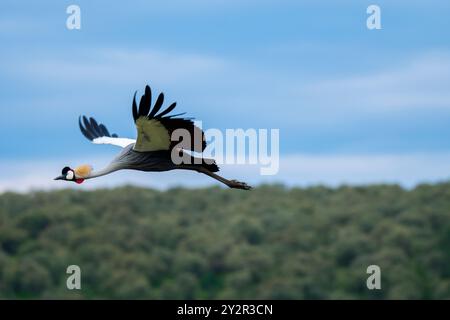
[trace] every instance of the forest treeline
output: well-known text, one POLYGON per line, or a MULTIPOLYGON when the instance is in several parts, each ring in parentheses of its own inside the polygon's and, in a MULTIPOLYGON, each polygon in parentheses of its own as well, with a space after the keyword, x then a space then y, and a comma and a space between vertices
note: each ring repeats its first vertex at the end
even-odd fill
POLYGON ((132 187, 90 191, 66 190, 23 194, 5 193, 0 195, 0 299, 40 299, 51 298, 74 299, 121 298, 138 299, 431 299, 450 299, 450 182, 434 185, 421 185, 411 190, 392 185, 329 188, 325 187, 287 188, 279 185, 261 186, 249 192, 217 188, 191 189, 176 188, 164 191, 132 187), (66 285, 68 265, 78 265, 81 269, 81 290, 68 290, 66 285), (366 283, 368 265, 378 265, 381 269, 381 290, 368 290, 366 283))

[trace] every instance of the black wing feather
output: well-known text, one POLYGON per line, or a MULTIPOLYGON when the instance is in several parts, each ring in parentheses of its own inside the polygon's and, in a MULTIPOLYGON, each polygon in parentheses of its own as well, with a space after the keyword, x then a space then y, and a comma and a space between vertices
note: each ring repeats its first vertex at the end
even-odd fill
POLYGON ((163 111, 158 115, 155 117, 160 118, 169 113, 176 107, 176 102, 175 102, 171 104, 168 108, 163 111))
POLYGON ((117 138, 118 136, 117 134, 113 134, 111 135, 108 130, 104 124, 98 124, 98 122, 93 118, 92 117, 88 119, 86 116, 80 116, 79 119, 79 126, 80 130, 85 137, 89 140, 92 141, 97 138, 104 137, 110 137, 117 138))
MULTIPOLYGON (((194 125, 192 118, 175 118, 179 116, 184 115, 184 113, 169 115, 168 114, 174 110, 176 106, 176 101, 163 111, 157 114, 161 109, 164 101, 164 94, 160 93, 150 113, 151 105, 151 90, 148 84, 145 88, 144 96, 143 94, 139 104, 139 108, 137 111, 136 100, 136 92, 134 96, 132 110, 135 123, 140 117, 147 117, 148 120, 157 119, 168 131, 170 135, 177 129, 184 129, 188 131, 192 137, 190 145, 186 142, 185 147, 181 146, 186 150, 201 152, 206 148, 206 143, 204 133, 201 129, 194 125)), ((180 146, 176 140, 171 143, 170 149, 176 146, 180 146)))
MULTIPOLYGON (((168 119, 172 118, 186 114, 186 112, 181 113, 177 114, 176 114, 164 117, 164 119, 168 119)), ((183 118, 186 120, 191 120, 194 118, 183 118)))
POLYGON ((100 128, 99 127, 99 126, 95 119, 91 117, 89 120, 90 120, 91 126, 94 132, 97 133, 98 136, 103 136, 103 134, 100 128))
POLYGON ((134 121, 136 122, 139 116, 139 115, 136 102, 136 98, 137 90, 134 95, 132 109, 134 121))
POLYGON ((100 128, 103 135, 104 136, 108 136, 106 137, 110 136, 110 134, 107 128, 102 124, 100 124, 99 127, 100 128))
POLYGON ((164 94, 162 93, 161 92, 158 96, 157 101, 156 101, 154 106, 152 110, 148 116, 149 119, 152 119, 155 115, 161 108, 163 104, 164 100, 164 94))
POLYGON ((83 116, 83 122, 86 129, 88 131, 92 134, 92 129, 89 121, 86 116, 83 116))
POLYGON ((89 131, 85 129, 85 126, 84 128, 81 122, 81 115, 79 118, 79 127, 82 133, 88 140, 92 141, 94 138, 90 133, 89 131))
POLYGON ((191 141, 183 141, 180 146, 179 141, 172 141, 170 148, 171 150, 176 146, 180 147, 186 150, 190 150, 198 152, 203 152, 207 145, 205 139, 204 132, 199 127, 195 126, 193 121, 190 119, 165 117, 159 120, 168 130, 171 135, 173 131, 179 129, 183 129, 188 131, 191 138, 191 141))
POLYGON ((141 116, 147 117, 150 111, 151 103, 151 90, 149 86, 146 86, 144 95, 141 98, 139 105, 139 117, 143 117, 141 116))

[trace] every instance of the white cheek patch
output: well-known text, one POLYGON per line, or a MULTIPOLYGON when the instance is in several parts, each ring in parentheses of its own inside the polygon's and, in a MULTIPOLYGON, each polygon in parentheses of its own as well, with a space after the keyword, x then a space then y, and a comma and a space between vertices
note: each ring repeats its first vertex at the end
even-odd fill
POLYGON ((69 171, 66 176, 67 181, 68 180, 72 180, 74 177, 74 173, 71 171, 69 171))

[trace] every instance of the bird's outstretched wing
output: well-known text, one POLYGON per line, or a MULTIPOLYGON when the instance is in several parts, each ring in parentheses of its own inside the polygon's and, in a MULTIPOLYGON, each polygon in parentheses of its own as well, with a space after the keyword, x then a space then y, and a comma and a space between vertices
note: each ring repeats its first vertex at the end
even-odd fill
POLYGON ((84 116, 80 116, 79 121, 79 126, 81 131, 84 136, 95 144, 109 144, 119 146, 123 148, 135 142, 135 140, 126 138, 120 138, 115 134, 110 134, 107 128, 102 124, 98 124, 94 118, 88 118, 84 116))
POLYGON ((146 86, 144 94, 141 98, 138 108, 136 101, 136 92, 133 99, 132 111, 137 130, 137 140, 133 150, 140 152, 145 152, 161 150, 171 150, 176 146, 186 150, 201 152, 205 149, 206 145, 203 131, 194 124, 191 118, 175 118, 183 114, 167 115, 177 107, 175 102, 164 110, 160 112, 162 106, 164 101, 164 94, 160 92, 152 109, 152 95, 150 87, 146 86), (183 129, 190 135, 190 139, 184 140, 185 136, 183 136, 177 141, 171 141, 172 133, 178 129, 183 129))

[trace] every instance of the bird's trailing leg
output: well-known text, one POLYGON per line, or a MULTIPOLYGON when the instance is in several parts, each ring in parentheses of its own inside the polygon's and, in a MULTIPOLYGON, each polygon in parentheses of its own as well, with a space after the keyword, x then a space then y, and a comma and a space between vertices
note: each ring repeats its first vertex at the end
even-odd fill
POLYGON ((196 168, 197 171, 205 174, 223 183, 229 187, 232 188, 246 190, 250 190, 252 187, 243 182, 242 182, 235 180, 229 180, 222 177, 214 173, 203 167, 196 168))

